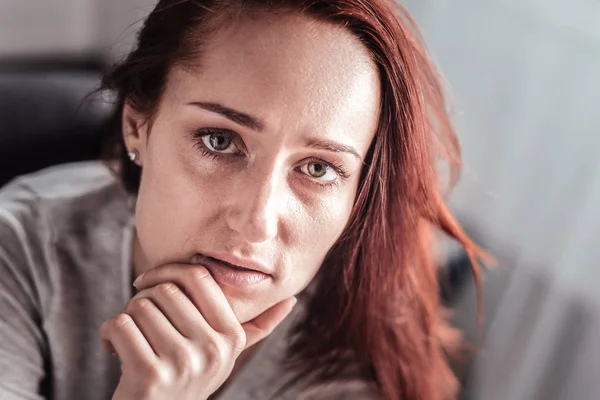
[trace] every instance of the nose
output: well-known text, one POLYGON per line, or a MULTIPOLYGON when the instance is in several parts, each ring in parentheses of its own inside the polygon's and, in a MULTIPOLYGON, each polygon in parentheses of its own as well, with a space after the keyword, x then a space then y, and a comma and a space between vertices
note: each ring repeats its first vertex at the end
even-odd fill
POLYGON ((280 205, 283 196, 279 194, 276 174, 272 172, 266 174, 262 171, 241 179, 232 192, 234 198, 233 203, 227 214, 227 222, 229 227, 240 234, 245 240, 251 243, 262 243, 274 238, 278 232, 280 205))

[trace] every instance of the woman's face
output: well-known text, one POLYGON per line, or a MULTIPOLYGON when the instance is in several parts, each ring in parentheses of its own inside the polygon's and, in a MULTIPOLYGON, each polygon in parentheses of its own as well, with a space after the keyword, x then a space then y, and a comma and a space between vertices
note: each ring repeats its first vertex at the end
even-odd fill
POLYGON ((163 97, 150 128, 127 106, 124 113, 124 134, 128 148, 138 150, 143 171, 136 212, 138 242, 147 268, 170 263, 206 264, 224 292, 241 323, 246 322, 278 302, 303 290, 315 275, 329 250, 339 237, 348 221, 357 190, 361 168, 378 123, 380 90, 377 70, 364 47, 348 31, 301 16, 284 16, 271 19, 244 19, 213 37, 195 68, 175 68, 170 74, 163 97), (262 272, 238 271, 217 260, 262 272))

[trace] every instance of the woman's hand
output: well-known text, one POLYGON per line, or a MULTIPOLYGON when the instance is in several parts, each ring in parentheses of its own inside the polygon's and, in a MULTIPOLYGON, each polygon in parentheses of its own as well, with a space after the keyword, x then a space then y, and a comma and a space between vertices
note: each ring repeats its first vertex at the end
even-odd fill
POLYGON ((139 292, 127 305, 121 314, 104 322, 100 329, 100 337, 106 351, 117 354, 122 364, 122 376, 112 400, 206 399, 221 386, 231 373, 236 359, 242 351, 266 337, 289 313, 295 303, 295 298, 286 299, 269 309, 253 320, 242 325, 237 320, 225 296, 206 268, 195 265, 166 265, 149 270, 135 283, 139 292))

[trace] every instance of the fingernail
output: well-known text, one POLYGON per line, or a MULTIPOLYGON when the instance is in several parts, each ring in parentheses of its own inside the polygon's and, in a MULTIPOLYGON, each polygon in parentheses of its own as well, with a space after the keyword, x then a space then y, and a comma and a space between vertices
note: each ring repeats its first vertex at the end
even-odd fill
POLYGON ((118 358, 118 354, 115 352, 111 353, 112 356, 118 358))
POLYGON ((297 297, 294 296, 292 299, 292 307, 296 305, 298 301, 297 297))
POLYGON ((134 279, 133 286, 137 288, 137 287, 141 282, 143 278, 144 274, 139 275, 135 280, 134 279))

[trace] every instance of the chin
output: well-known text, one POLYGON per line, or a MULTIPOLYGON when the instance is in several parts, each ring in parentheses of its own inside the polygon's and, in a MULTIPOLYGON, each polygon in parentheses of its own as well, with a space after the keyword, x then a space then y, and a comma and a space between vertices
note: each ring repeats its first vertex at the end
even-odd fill
POLYGON ((247 297, 242 297, 238 295, 232 295, 225 293, 227 299, 232 309, 240 324, 243 324, 252 320, 262 313, 264 309, 270 306, 264 306, 260 303, 262 303, 247 297))

